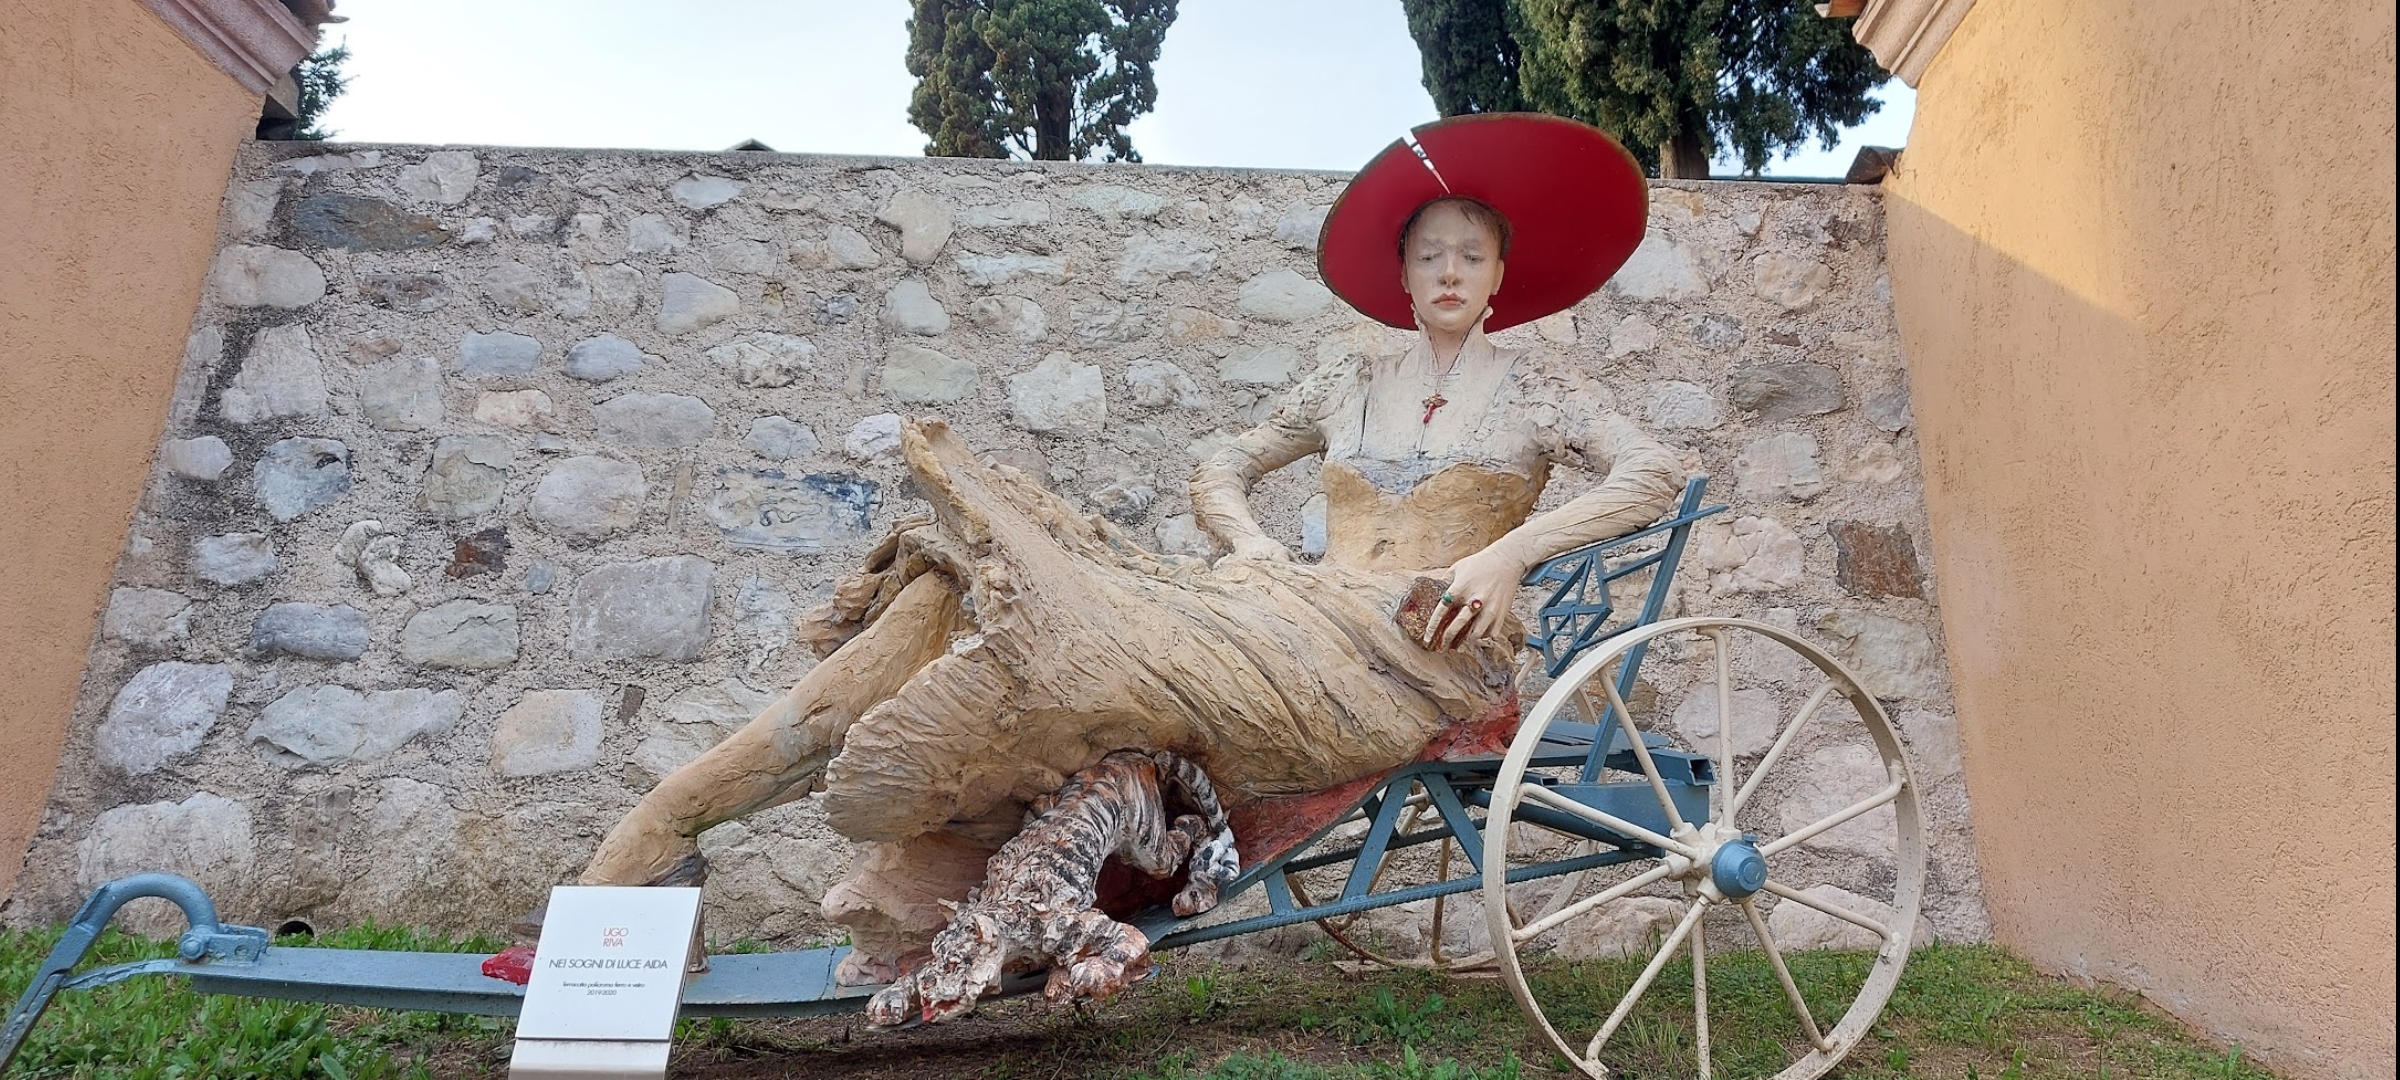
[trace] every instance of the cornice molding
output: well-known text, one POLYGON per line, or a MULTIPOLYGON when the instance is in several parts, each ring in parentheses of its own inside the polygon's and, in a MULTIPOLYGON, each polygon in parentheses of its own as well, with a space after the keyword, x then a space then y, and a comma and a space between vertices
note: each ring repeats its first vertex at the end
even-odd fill
POLYGON ((301 22, 278 0, 143 0, 144 5, 166 22, 196 50, 251 93, 263 95, 299 61, 309 55, 318 37, 315 28, 301 22))
POLYGON ((1854 38, 1871 51, 1879 63, 1912 88, 1916 86, 1952 33, 1956 30, 1976 0, 1867 0, 1852 26, 1854 38))

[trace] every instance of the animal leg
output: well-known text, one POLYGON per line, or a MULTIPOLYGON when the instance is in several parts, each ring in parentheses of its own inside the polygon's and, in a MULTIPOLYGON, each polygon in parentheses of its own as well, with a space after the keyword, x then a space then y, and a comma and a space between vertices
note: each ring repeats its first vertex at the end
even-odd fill
POLYGON ((1067 982, 1074 995, 1079 998, 1098 999, 1114 995, 1147 975, 1150 967, 1149 941, 1138 929, 1101 916, 1087 942, 1086 952, 1071 964, 1067 982))
POLYGON ((1172 903, 1177 915, 1190 916, 1215 908, 1223 892, 1240 874, 1239 856, 1230 824, 1211 782, 1195 761, 1163 750, 1154 755, 1163 776, 1172 779, 1199 814, 1179 817, 1175 825, 1180 832, 1189 820, 1194 823, 1188 882, 1172 903))
POLYGON ((869 1026, 875 1028, 897 1027, 918 1016, 923 1010, 924 996, 918 973, 912 972, 902 976, 870 998, 866 1011, 869 1026))

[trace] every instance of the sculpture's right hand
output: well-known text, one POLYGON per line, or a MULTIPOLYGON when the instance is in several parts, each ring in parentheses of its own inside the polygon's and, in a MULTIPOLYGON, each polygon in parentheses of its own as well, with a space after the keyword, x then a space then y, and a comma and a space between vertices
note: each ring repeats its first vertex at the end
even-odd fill
POLYGON ((1235 541, 1229 554, 1230 558, 1250 559, 1266 561, 1289 562, 1294 560, 1288 548, 1269 538, 1262 536, 1247 536, 1235 541))

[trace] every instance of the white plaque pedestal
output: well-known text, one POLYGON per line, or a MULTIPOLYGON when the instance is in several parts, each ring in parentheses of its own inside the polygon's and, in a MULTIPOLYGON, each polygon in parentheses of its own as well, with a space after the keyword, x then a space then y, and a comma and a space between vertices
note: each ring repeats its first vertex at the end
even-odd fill
POLYGON ((519 1021, 510 1069, 511 1080, 655 1080, 664 1076, 699 911, 701 889, 689 888, 557 886, 552 890, 519 1021))

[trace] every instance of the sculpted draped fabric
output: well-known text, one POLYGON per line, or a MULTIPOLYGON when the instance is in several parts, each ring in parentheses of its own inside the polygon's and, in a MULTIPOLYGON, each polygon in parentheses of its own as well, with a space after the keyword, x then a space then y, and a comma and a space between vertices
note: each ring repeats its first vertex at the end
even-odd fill
MULTIPOLYGON (((821 789, 831 827, 864 846, 851 877, 825 896, 826 914, 852 929, 851 979, 887 979, 947 921, 937 901, 961 897, 993 850, 1018 830, 1024 806, 1115 749, 1169 750, 1200 762, 1240 822, 1243 804, 1322 791, 1417 760, 1446 733, 1511 709, 1520 627, 1458 652, 1431 652, 1408 640, 1390 618, 1418 573, 1440 574, 1457 559, 1497 544, 1527 563, 1649 524, 1671 503, 1682 481, 1671 453, 1605 408, 1605 396, 1549 354, 1492 349, 1477 332, 1455 377, 1435 377, 1425 345, 1402 356, 1349 358, 1322 365, 1256 428, 1194 471, 1191 502, 1210 531, 1252 553, 1269 551, 1243 497, 1253 479, 1311 453, 1323 453, 1329 549, 1315 565, 1264 555, 1203 561, 1155 554, 1008 467, 985 465, 939 420, 906 425, 902 449, 932 510, 931 520, 904 524, 802 624, 801 637, 825 659, 774 708, 657 787, 609 837, 582 879, 589 884, 639 882, 696 855, 689 838, 709 825, 821 789), (1603 483, 1557 509, 1527 519, 1556 463, 1605 473, 1603 483)), ((1263 855, 1244 837, 1245 859, 1263 855)))

